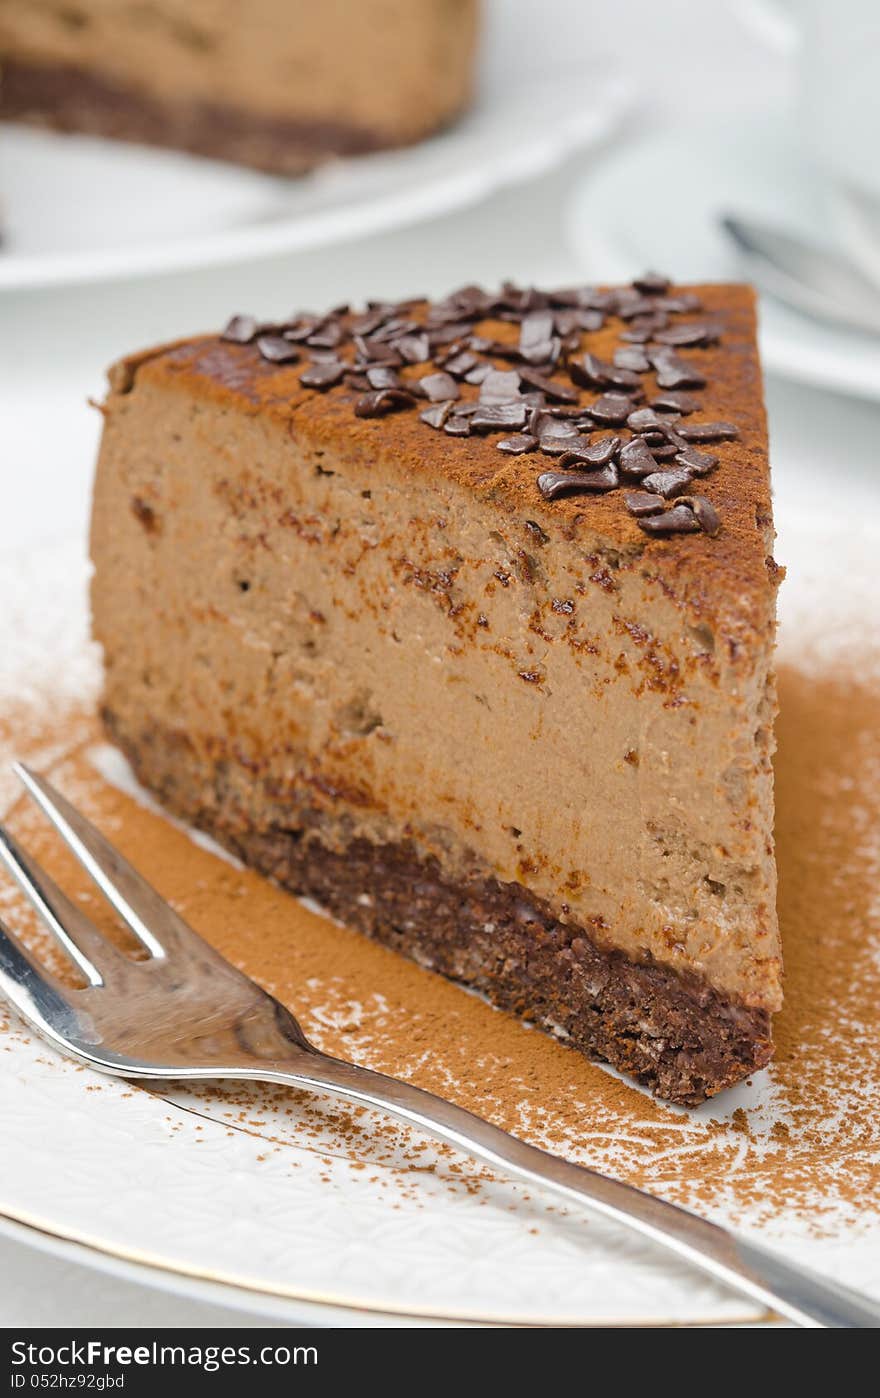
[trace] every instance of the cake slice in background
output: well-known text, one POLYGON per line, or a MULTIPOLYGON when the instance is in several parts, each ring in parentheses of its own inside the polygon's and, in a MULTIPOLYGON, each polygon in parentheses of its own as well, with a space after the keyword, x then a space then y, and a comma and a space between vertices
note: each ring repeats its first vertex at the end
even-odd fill
POLYGON ((615 291, 463 288, 441 302, 385 304, 263 325, 238 315, 224 331, 138 354, 113 368, 95 490, 92 536, 94 629, 106 659, 105 724, 144 782, 173 810, 294 891, 313 896, 339 918, 614 1064, 675 1102, 696 1103, 766 1064, 772 1051, 771 1015, 782 1003, 772 834, 773 660, 776 585, 766 435, 751 289, 734 285, 674 289, 654 275, 615 291))
POLYGON ((153 0, 0 0, 0 117, 185 150, 281 173, 297 173, 336 156, 362 153, 416 142, 453 120, 468 104, 472 91, 478 16, 477 0, 269 0, 153 0))

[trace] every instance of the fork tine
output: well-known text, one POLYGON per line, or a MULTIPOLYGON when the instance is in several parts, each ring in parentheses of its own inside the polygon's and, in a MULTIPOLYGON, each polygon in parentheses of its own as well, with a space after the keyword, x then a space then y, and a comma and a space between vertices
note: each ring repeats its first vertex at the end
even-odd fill
POLYGON ((143 946, 157 959, 166 959, 169 948, 183 939, 198 937, 167 903, 94 826, 81 814, 48 782, 23 764, 13 763, 13 769, 73 853, 79 860, 105 897, 143 946), (168 946, 164 945, 152 928, 160 929, 168 946))
POLYGON ((0 918, 0 986, 5 996, 27 1020, 38 1023, 40 1027, 62 1023, 70 1014, 69 992, 48 970, 39 965, 8 926, 0 918))
POLYGON ((4 828, 0 825, 0 859, 16 881, 44 924, 92 986, 103 984, 105 978, 100 969, 102 965, 108 969, 121 954, 103 935, 80 908, 75 905, 42 868, 30 857, 4 828))

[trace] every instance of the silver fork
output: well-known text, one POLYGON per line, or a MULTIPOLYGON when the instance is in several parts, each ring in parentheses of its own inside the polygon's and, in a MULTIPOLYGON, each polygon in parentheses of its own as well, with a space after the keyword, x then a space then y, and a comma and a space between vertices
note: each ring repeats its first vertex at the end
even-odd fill
POLYGON ((17 763, 14 771, 146 953, 140 960, 114 946, 1 826, 0 857, 87 984, 72 990, 36 961, 10 929, 0 922, 0 987, 22 1017, 61 1052, 101 1072, 136 1079, 238 1079, 271 1081, 311 1090, 384 1111, 506 1174, 551 1192, 628 1227, 740 1293, 802 1326, 872 1328, 880 1325, 880 1304, 808 1271, 677 1206, 538 1149, 419 1087, 321 1053, 308 1041, 291 1013, 196 934, 90 822, 44 779, 17 763))

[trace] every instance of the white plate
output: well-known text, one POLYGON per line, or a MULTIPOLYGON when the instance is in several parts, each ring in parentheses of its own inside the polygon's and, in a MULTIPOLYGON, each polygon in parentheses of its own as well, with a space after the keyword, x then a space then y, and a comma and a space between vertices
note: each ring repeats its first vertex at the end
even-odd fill
POLYGON ((474 108, 446 132, 413 147, 334 163, 300 179, 283 179, 225 164, 139 146, 5 125, 0 128, 0 182, 5 237, 0 253, 0 288, 44 287, 184 270, 324 246, 444 214, 550 170, 572 152, 608 137, 628 105, 629 87, 605 60, 576 70, 542 69, 505 84, 487 81, 474 108))
MULTIPOLYGON (((743 116, 699 120, 655 134, 615 154, 584 179, 573 197, 566 218, 569 243, 592 279, 627 280, 646 267, 657 267, 683 282, 738 280, 743 276, 735 255, 718 224, 719 215, 729 211, 755 215, 816 240, 831 239, 828 211, 823 207, 793 130, 775 112, 760 119, 743 116)), ((761 307, 761 348, 765 369, 792 380, 880 400, 880 339, 820 324, 764 296, 761 307)))
MULTIPOLYGON (((0 1007, 0 1227, 33 1244, 120 1275, 279 1319, 362 1324, 479 1322, 504 1324, 719 1323, 760 1319, 760 1313, 669 1258, 594 1218, 557 1208, 500 1179, 462 1187, 476 1175, 473 1165, 430 1150, 413 1165, 404 1128, 374 1152, 368 1136, 346 1140, 321 1103, 308 1109, 282 1090, 257 1088, 242 1118, 223 1091, 165 1088, 161 1096, 71 1065, 26 1031, 0 1007)), ((5 560, 0 572, 6 638, 3 679, 6 695, 25 696, 29 677, 40 694, 52 687, 51 712, 95 692, 97 662, 86 641, 85 570, 78 543, 5 560)), ((784 655, 803 657, 816 613, 827 619, 821 633, 843 650, 880 658, 880 623, 864 604, 871 595, 880 535, 854 532, 852 521, 832 520, 821 501, 782 520, 779 555, 790 567, 783 598, 781 644, 784 655), (832 572, 845 547, 846 573, 832 572)), ((879 1291, 880 1216, 866 1203, 859 1219, 835 1215, 833 1201, 822 1198, 823 1235, 813 1236, 800 1209, 760 1220, 740 1212, 737 1226, 788 1254, 855 1285, 879 1291)), ((706 1120, 723 1120, 735 1131, 737 1108, 747 1109, 751 1131, 770 1131, 778 1113, 771 1070, 693 1113, 681 1112, 673 1145, 659 1164, 658 1183, 675 1175, 701 1143, 706 1120)), ((644 1142, 637 1112, 611 1145, 620 1161, 644 1142)), ((586 1132, 573 1153, 586 1162, 608 1158, 609 1140, 586 1132)), ((8 802, 16 783, 0 771, 0 809, 8 802)), ((727 1205, 717 1205, 712 1216, 724 1221, 727 1205)), ((52 765, 51 739, 40 760, 52 765)))

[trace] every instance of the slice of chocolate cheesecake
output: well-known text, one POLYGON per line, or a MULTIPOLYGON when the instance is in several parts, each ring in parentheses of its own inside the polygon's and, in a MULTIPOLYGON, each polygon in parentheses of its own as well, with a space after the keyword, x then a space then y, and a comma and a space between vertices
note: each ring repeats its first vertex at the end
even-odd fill
POLYGON ((357 154, 418 141, 451 121, 468 105, 472 90, 479 0, 345 0, 247 0, 247 4, 199 0, 0 0, 0 118, 179 149, 283 173, 297 173, 335 156, 357 154))
POLYGON ((139 353, 111 369, 92 520, 94 630, 105 652, 104 722, 145 783, 171 808, 293 891, 314 897, 340 919, 633 1075, 669 1100, 694 1104, 767 1063, 782 986, 772 838, 773 656, 776 583, 765 424, 751 290, 737 285, 677 289, 652 274, 623 289, 462 289, 439 302, 377 303, 263 325, 240 314, 222 332, 139 353))

